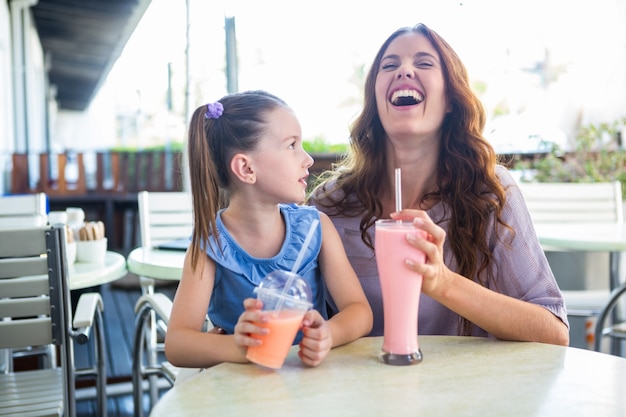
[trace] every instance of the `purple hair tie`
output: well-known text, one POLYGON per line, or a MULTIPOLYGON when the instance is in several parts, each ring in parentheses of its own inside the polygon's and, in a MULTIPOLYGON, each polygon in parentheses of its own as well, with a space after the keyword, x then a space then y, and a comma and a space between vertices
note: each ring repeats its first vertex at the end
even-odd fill
POLYGON ((224 108, 223 107, 222 102, 221 104, 219 101, 214 103, 210 103, 206 105, 207 109, 205 113, 205 119, 218 119, 223 113, 224 108))

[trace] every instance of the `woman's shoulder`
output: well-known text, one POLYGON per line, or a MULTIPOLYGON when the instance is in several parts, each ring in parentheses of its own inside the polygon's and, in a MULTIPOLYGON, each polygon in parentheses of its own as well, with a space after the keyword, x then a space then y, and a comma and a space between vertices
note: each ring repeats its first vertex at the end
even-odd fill
POLYGON ((511 173, 509 169, 503 165, 497 164, 495 168, 495 172, 501 184, 505 187, 512 185, 518 185, 514 177, 511 173))

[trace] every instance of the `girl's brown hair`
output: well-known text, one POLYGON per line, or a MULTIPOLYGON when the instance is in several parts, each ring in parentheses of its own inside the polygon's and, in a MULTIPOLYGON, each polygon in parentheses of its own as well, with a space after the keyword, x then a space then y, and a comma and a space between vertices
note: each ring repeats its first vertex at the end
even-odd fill
POLYGON ((217 101, 224 108, 221 114, 212 112, 217 103, 200 106, 193 113, 189 127, 187 147, 194 221, 191 246, 191 261, 194 269, 197 265, 200 255, 205 249, 216 250, 210 247, 209 237, 216 234, 216 217, 219 210, 228 205, 228 192, 231 180, 229 164, 231 159, 237 152, 254 150, 267 127, 267 113, 278 107, 288 107, 284 101, 277 97, 264 91, 257 90, 228 95, 217 101))

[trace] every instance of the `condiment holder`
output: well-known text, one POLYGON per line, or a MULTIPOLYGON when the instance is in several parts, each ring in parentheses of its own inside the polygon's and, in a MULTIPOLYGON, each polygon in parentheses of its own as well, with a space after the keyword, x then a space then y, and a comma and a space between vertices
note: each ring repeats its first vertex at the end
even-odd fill
POLYGON ((105 236, 105 228, 103 222, 99 221, 95 222, 86 222, 78 230, 77 253, 77 261, 83 263, 104 263, 107 249, 107 239, 105 236))

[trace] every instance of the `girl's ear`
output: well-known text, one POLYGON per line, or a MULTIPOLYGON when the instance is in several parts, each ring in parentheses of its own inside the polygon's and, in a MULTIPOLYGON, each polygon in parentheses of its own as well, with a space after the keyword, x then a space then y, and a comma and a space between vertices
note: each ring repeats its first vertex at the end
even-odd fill
POLYGON ((256 182, 256 177, 254 171, 252 167, 252 160, 246 155, 242 153, 236 153, 231 159, 230 166, 231 170, 236 178, 242 182, 248 184, 252 184, 256 182))

